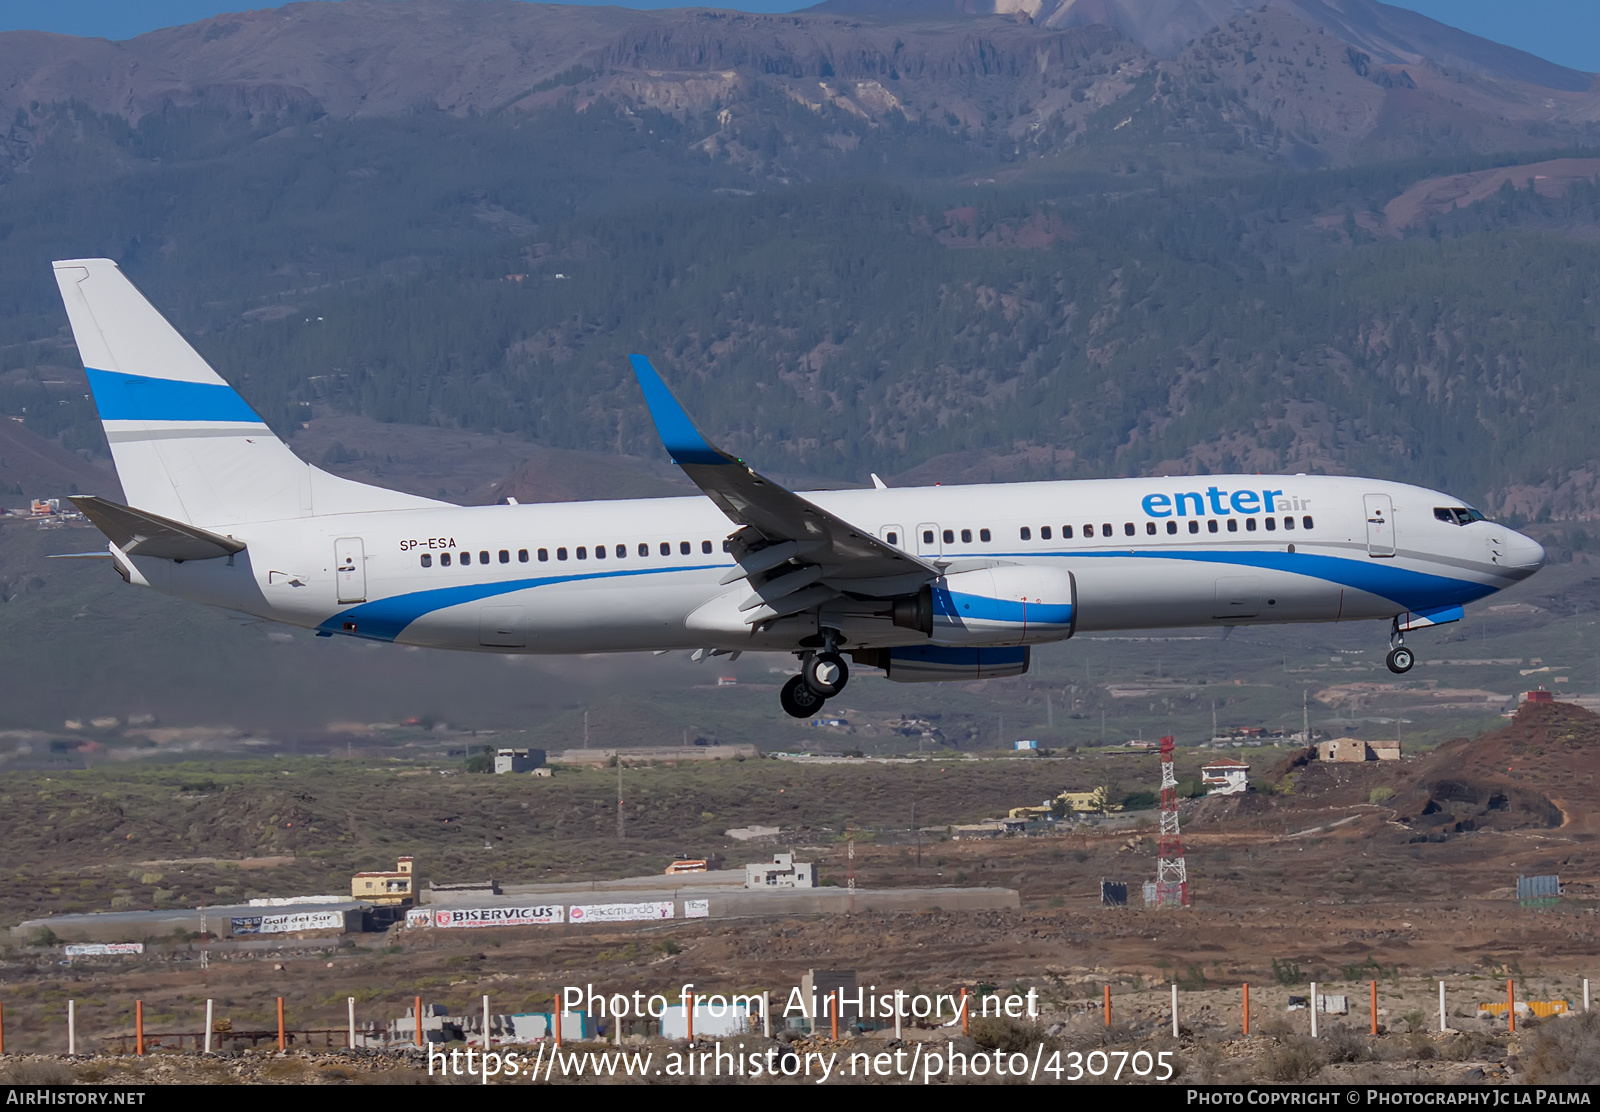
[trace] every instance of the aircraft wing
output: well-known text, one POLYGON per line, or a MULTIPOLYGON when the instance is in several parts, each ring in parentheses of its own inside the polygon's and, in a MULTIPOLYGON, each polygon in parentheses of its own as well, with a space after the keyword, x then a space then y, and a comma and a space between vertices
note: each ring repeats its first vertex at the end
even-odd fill
MULTIPOLYGON (((825 588, 828 580, 849 582, 853 591, 871 587, 860 580, 899 580, 881 583, 885 594, 909 593, 941 573, 936 566, 890 545, 754 471, 742 461, 714 446, 702 435, 644 356, 629 356, 661 439, 676 463, 733 522, 743 527, 733 538, 735 559, 741 564, 723 582, 759 575, 793 559, 803 566, 769 582, 772 587, 795 585, 784 597, 789 603, 825 588), (807 565, 817 569, 804 584, 807 565)), ((760 609, 770 615, 773 599, 760 609)))
POLYGON ((114 544, 127 556, 148 556, 176 560, 198 560, 228 556, 245 549, 246 543, 193 526, 95 496, 72 496, 69 500, 114 544))

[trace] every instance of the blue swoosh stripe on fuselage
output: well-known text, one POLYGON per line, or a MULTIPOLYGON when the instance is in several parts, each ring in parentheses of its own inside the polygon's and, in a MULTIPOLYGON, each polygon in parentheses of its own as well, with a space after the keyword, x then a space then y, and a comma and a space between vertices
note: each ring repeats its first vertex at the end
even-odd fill
POLYGON ((719 569, 728 565, 700 565, 670 569, 648 568, 586 573, 454 586, 407 593, 356 605, 332 616, 318 626, 319 631, 388 642, 392 642, 411 624, 427 614, 450 607, 527 589, 566 582, 719 569), (345 622, 355 623, 355 632, 343 629, 345 622))
POLYGON ((103 421, 123 420, 193 422, 235 422, 262 423, 261 419, 232 388, 224 384, 200 383, 154 378, 100 370, 86 369, 96 408, 103 421))
POLYGON ((1050 625, 1069 626, 1072 621, 1072 605, 1025 603, 1019 600, 997 598, 935 589, 933 593, 935 617, 946 616, 953 624, 968 620, 1002 622, 1021 626, 1026 625, 1046 626, 1050 625))
POLYGON ((1393 566, 1392 557, 1381 560, 1351 558, 1310 553, 1134 550, 1091 552, 1011 553, 993 555, 1036 559, 1043 555, 1065 559, 1088 558, 1154 559, 1177 560, 1279 571, 1318 579, 1370 593, 1392 601, 1403 610, 1418 611, 1438 607, 1470 603, 1499 591, 1496 586, 1393 566))

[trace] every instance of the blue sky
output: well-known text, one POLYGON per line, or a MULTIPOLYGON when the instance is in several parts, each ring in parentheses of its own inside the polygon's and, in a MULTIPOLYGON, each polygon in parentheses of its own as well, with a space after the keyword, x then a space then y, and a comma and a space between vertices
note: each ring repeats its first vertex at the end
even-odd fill
MULTIPOLYGON (((1600 71, 1600 4, 1592 0, 1404 0, 1399 4, 1489 39, 1511 45, 1567 66, 1592 72, 1600 71)), ((225 12, 275 5, 248 2, 230 4, 216 0, 0 0, 0 30, 35 29, 78 35, 124 39, 156 28, 178 25, 225 12)), ((814 0, 746 0, 721 6, 750 11, 787 11, 808 5, 814 0)), ((626 7, 655 8, 685 6, 683 0, 634 0, 626 7)))

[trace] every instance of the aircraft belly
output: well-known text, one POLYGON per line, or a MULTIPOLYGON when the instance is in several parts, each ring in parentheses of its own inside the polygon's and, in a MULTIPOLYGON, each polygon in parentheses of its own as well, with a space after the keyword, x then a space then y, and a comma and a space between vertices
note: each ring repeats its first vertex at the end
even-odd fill
POLYGON ((506 592, 421 613, 395 637, 398 642, 436 647, 553 654, 682 648, 694 641, 684 633, 684 617, 705 598, 706 587, 682 576, 642 579, 577 581, 506 592), (496 622, 517 624, 514 630, 495 630, 496 622))

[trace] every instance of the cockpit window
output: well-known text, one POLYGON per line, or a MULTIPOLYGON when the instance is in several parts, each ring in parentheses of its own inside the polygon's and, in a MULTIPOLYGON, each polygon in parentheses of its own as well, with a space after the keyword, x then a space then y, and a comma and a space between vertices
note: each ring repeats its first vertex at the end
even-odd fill
POLYGON ((1474 522, 1486 520, 1485 516, 1480 512, 1474 509, 1466 507, 1435 507, 1434 512, 1436 519, 1446 523, 1465 526, 1474 522))

